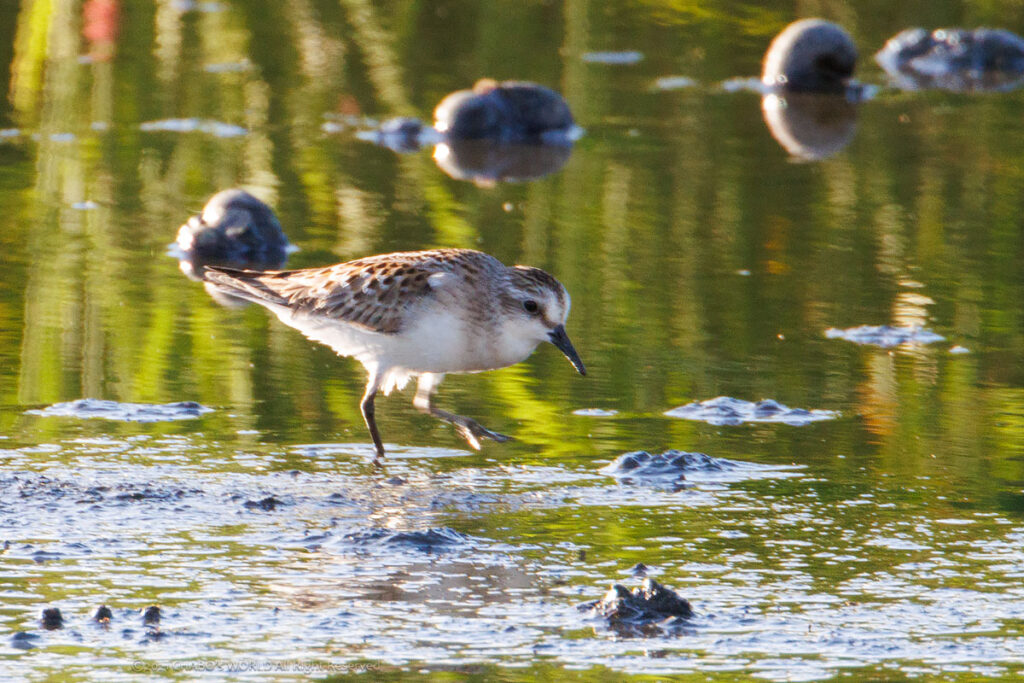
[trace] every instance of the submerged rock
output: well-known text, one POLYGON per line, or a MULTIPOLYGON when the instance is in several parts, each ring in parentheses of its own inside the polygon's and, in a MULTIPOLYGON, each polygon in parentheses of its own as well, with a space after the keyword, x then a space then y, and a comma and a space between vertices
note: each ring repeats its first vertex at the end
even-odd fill
POLYGON ((201 280, 205 266, 218 266, 264 270, 281 268, 287 260, 291 247, 275 214, 265 203, 242 189, 229 189, 219 192, 209 199, 201 213, 191 217, 178 231, 176 241, 172 246, 172 255, 178 257, 181 270, 192 279, 201 280))
POLYGON ((724 396, 692 403, 672 409, 663 414, 667 416, 707 422, 714 425, 738 425, 748 422, 766 422, 787 424, 793 426, 802 426, 815 421, 834 419, 840 414, 836 411, 814 409, 790 408, 771 399, 762 399, 756 403, 724 396))
POLYGON ((647 577, 638 588, 631 592, 625 587, 619 584, 614 584, 602 599, 580 605, 579 609, 603 618, 611 628, 629 631, 634 630, 641 634, 652 634, 665 629, 669 630, 683 626, 694 614, 691 604, 676 592, 647 577))
POLYGON ((448 94, 434 110, 434 128, 448 139, 489 139, 507 142, 571 142, 575 123, 568 105, 561 95, 550 89, 534 83, 514 81, 499 82, 489 79, 482 79, 475 84, 472 90, 463 90, 448 94))
POLYGON ((803 19, 790 24, 775 37, 764 57, 762 77, 763 84, 770 88, 793 92, 842 93, 846 91, 855 68, 858 53, 848 33, 839 25, 820 19, 803 19))
POLYGON ((25 413, 47 417, 70 417, 86 419, 95 418, 129 422, 155 422, 194 419, 214 410, 195 402, 189 401, 164 404, 145 404, 123 403, 110 400, 88 399, 81 399, 74 401, 55 404, 43 409, 29 410, 25 413))
POLYGON ((873 345, 885 348, 890 348, 906 344, 928 344, 944 340, 944 337, 924 328, 918 327, 901 327, 864 325, 846 329, 830 328, 825 331, 825 336, 830 339, 837 338, 864 345, 873 345))
POLYGON ((909 90, 940 89, 956 92, 1003 91, 1019 87, 1024 81, 1024 39, 1008 30, 981 28, 970 30, 955 28, 939 29, 929 33, 923 28, 910 28, 891 38, 875 56, 876 61, 894 81, 898 87, 909 90))
POLYGON ((452 529, 444 527, 420 531, 398 532, 378 528, 354 532, 344 535, 343 540, 353 543, 362 544, 373 544, 394 547, 404 547, 425 552, 433 552, 468 543, 470 538, 452 529))

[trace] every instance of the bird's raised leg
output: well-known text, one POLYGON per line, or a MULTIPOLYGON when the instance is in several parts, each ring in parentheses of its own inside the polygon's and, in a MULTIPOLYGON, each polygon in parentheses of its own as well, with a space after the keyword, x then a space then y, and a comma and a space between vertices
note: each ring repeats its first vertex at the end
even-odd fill
POLYGON ((375 461, 382 459, 385 454, 384 447, 375 420, 375 411, 374 400, 380 385, 382 375, 376 370, 371 370, 368 379, 364 395, 360 404, 361 412, 374 444, 376 451, 375 461))
POLYGON ((486 438, 499 442, 510 441, 512 437, 489 430, 473 419, 451 413, 431 405, 431 397, 443 378, 444 374, 432 373, 425 373, 419 376, 417 389, 413 402, 415 407, 421 412, 432 415, 436 418, 453 424, 458 432, 469 444, 474 450, 480 450, 480 438, 486 438))

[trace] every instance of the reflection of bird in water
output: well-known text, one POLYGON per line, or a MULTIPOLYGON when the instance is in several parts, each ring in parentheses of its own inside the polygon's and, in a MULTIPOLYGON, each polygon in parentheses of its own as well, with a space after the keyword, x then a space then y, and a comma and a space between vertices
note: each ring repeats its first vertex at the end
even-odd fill
POLYGON ((440 250, 383 254, 322 268, 264 273, 214 268, 206 269, 206 283, 225 294, 258 303, 275 313, 281 321, 335 350, 339 355, 355 357, 366 367, 369 375, 361 409, 379 458, 385 451, 375 422, 374 399, 380 389, 387 395, 393 388, 402 388, 411 377, 419 378, 414 404, 421 411, 452 424, 473 448, 479 448, 482 437, 505 442, 509 437, 490 431, 472 419, 435 408, 429 399, 447 372, 480 372, 512 365, 526 359, 540 342, 549 341, 561 350, 582 375, 585 369, 564 328, 571 304, 567 290, 553 277, 541 269, 524 266, 507 267, 486 253, 463 249, 440 250))
POLYGON ((533 83, 513 81, 499 82, 489 79, 482 79, 475 84, 472 90, 460 90, 446 96, 436 107, 434 113, 434 128, 448 139, 488 139, 506 142, 571 142, 576 127, 569 106, 561 95, 550 89, 533 83))
POLYGON ((935 88, 956 92, 985 92, 1010 90, 1024 85, 1024 39, 1009 31, 1000 29, 939 29, 929 33, 920 27, 906 30, 891 38, 875 56, 876 60, 893 80, 896 86, 908 90, 935 88))
MULTIPOLYGON (((289 243, 276 216, 265 203, 241 189, 228 189, 215 194, 207 203, 200 214, 192 216, 179 230, 176 241, 171 247, 171 253, 179 259, 179 267, 189 278, 202 281, 205 266, 221 266, 262 270, 282 267, 287 259, 288 253, 295 250, 289 243)), ((238 300, 222 300, 215 296, 221 304, 237 306, 238 300)))
POLYGON ((762 81, 769 88, 792 92, 841 93, 845 91, 853 74, 858 54, 852 40, 846 31, 834 23, 819 19, 803 19, 790 24, 774 38, 764 58, 762 81))
POLYGON ((795 158, 808 161, 824 159, 843 149, 853 138, 856 130, 857 114, 857 103, 841 94, 786 93, 765 95, 762 99, 762 110, 765 121, 772 135, 781 146, 795 158))

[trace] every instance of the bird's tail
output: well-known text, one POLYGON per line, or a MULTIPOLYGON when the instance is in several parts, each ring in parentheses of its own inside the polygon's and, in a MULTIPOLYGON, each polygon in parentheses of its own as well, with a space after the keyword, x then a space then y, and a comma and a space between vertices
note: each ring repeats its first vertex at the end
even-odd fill
POLYGON ((270 287, 262 280, 272 273, 260 271, 244 270, 207 266, 203 272, 203 279, 220 292, 249 301, 265 305, 287 305, 288 300, 279 293, 270 287))

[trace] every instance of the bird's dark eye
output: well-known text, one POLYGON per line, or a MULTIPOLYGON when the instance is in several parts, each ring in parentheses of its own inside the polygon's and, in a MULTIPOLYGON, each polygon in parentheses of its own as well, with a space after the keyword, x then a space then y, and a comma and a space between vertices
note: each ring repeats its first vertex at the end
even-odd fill
POLYGON ((532 315, 539 313, 539 306, 536 300, 528 299, 523 302, 523 307, 526 312, 532 315))

